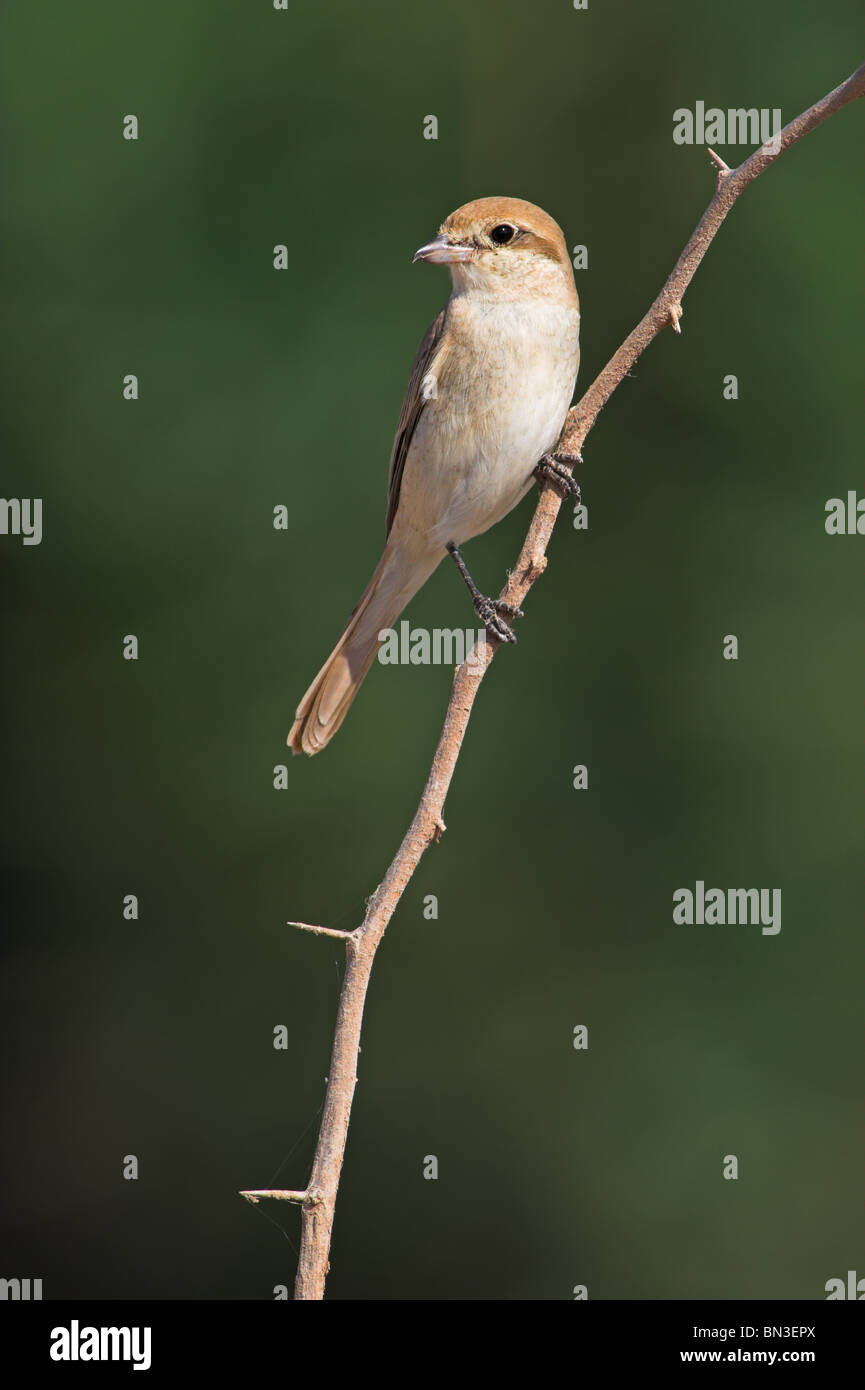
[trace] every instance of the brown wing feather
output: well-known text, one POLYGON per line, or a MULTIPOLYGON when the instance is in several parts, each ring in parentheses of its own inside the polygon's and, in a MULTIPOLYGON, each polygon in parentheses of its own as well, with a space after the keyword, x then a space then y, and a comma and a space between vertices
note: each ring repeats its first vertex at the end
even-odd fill
POLYGON ((413 365, 405 395, 392 449, 389 474, 386 531, 389 535, 396 513, 405 463, 413 435, 426 403, 421 394, 421 385, 425 376, 432 368, 441 348, 447 310, 446 304, 431 324, 421 343, 413 365))

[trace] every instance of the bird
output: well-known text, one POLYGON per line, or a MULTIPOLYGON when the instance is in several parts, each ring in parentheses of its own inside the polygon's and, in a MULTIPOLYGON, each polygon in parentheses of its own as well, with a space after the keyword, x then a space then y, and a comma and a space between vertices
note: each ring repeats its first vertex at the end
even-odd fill
POLYGON ((386 633, 447 554, 451 556, 469 591, 475 611, 494 642, 516 642, 510 620, 524 616, 520 610, 481 594, 471 577, 459 548, 509 514, 537 481, 549 480, 563 496, 580 494, 571 470, 580 457, 555 451, 575 387, 579 362, 579 303, 570 256, 560 226, 538 206, 518 198, 495 196, 469 201, 446 217, 436 236, 414 252, 413 261, 449 267, 452 293, 423 337, 410 374, 390 458, 384 553, 332 652, 300 701, 287 742, 293 752, 313 755, 325 747, 339 729, 386 633))

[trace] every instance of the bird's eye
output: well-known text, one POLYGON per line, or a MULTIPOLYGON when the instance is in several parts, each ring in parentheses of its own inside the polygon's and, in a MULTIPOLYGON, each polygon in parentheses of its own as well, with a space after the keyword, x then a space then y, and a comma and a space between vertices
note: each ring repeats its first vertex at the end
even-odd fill
POLYGON ((489 234, 491 241, 498 246, 503 246, 508 244, 512 240, 517 230, 509 224, 500 224, 492 228, 489 234))

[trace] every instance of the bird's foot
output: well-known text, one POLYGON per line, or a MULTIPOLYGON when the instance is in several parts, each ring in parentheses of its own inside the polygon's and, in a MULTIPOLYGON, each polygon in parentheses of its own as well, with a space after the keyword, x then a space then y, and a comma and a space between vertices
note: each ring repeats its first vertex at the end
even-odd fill
POLYGON ((501 642, 516 643, 518 638, 506 619, 522 618, 524 614, 521 609, 502 600, 494 600, 479 594, 473 596, 473 604, 475 611, 482 622, 488 635, 501 642))
POLYGON ((583 462, 582 455, 559 451, 544 455, 534 470, 534 475, 541 484, 547 481, 551 482, 565 500, 571 497, 579 504, 581 493, 579 485, 569 470, 577 464, 583 462))
POLYGON ((525 616, 521 609, 502 600, 489 598, 481 594, 470 575, 457 545, 453 542, 448 542, 445 548, 453 559, 470 593, 474 610, 482 622, 488 635, 501 642, 516 643, 517 639, 516 635, 506 619, 525 616))

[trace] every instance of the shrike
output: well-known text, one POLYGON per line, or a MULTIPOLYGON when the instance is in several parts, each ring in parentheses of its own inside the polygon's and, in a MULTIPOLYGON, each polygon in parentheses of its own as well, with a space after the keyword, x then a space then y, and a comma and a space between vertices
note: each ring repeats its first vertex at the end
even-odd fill
POLYGON ((302 699, 287 742, 295 753, 314 754, 326 745, 339 728, 380 645, 382 631, 390 627, 448 552, 452 556, 469 590, 476 613, 492 638, 510 643, 517 640, 507 620, 523 614, 481 594, 470 577, 458 547, 502 519, 527 493, 534 477, 551 479, 565 494, 579 492, 566 466, 575 460, 552 454, 574 392, 579 360, 579 304, 570 260, 560 227, 540 208, 517 198, 493 197, 469 202, 448 216, 438 235, 416 252, 413 259, 449 265, 453 292, 422 340, 408 383, 390 460, 385 548, 379 564, 334 649, 302 699))

